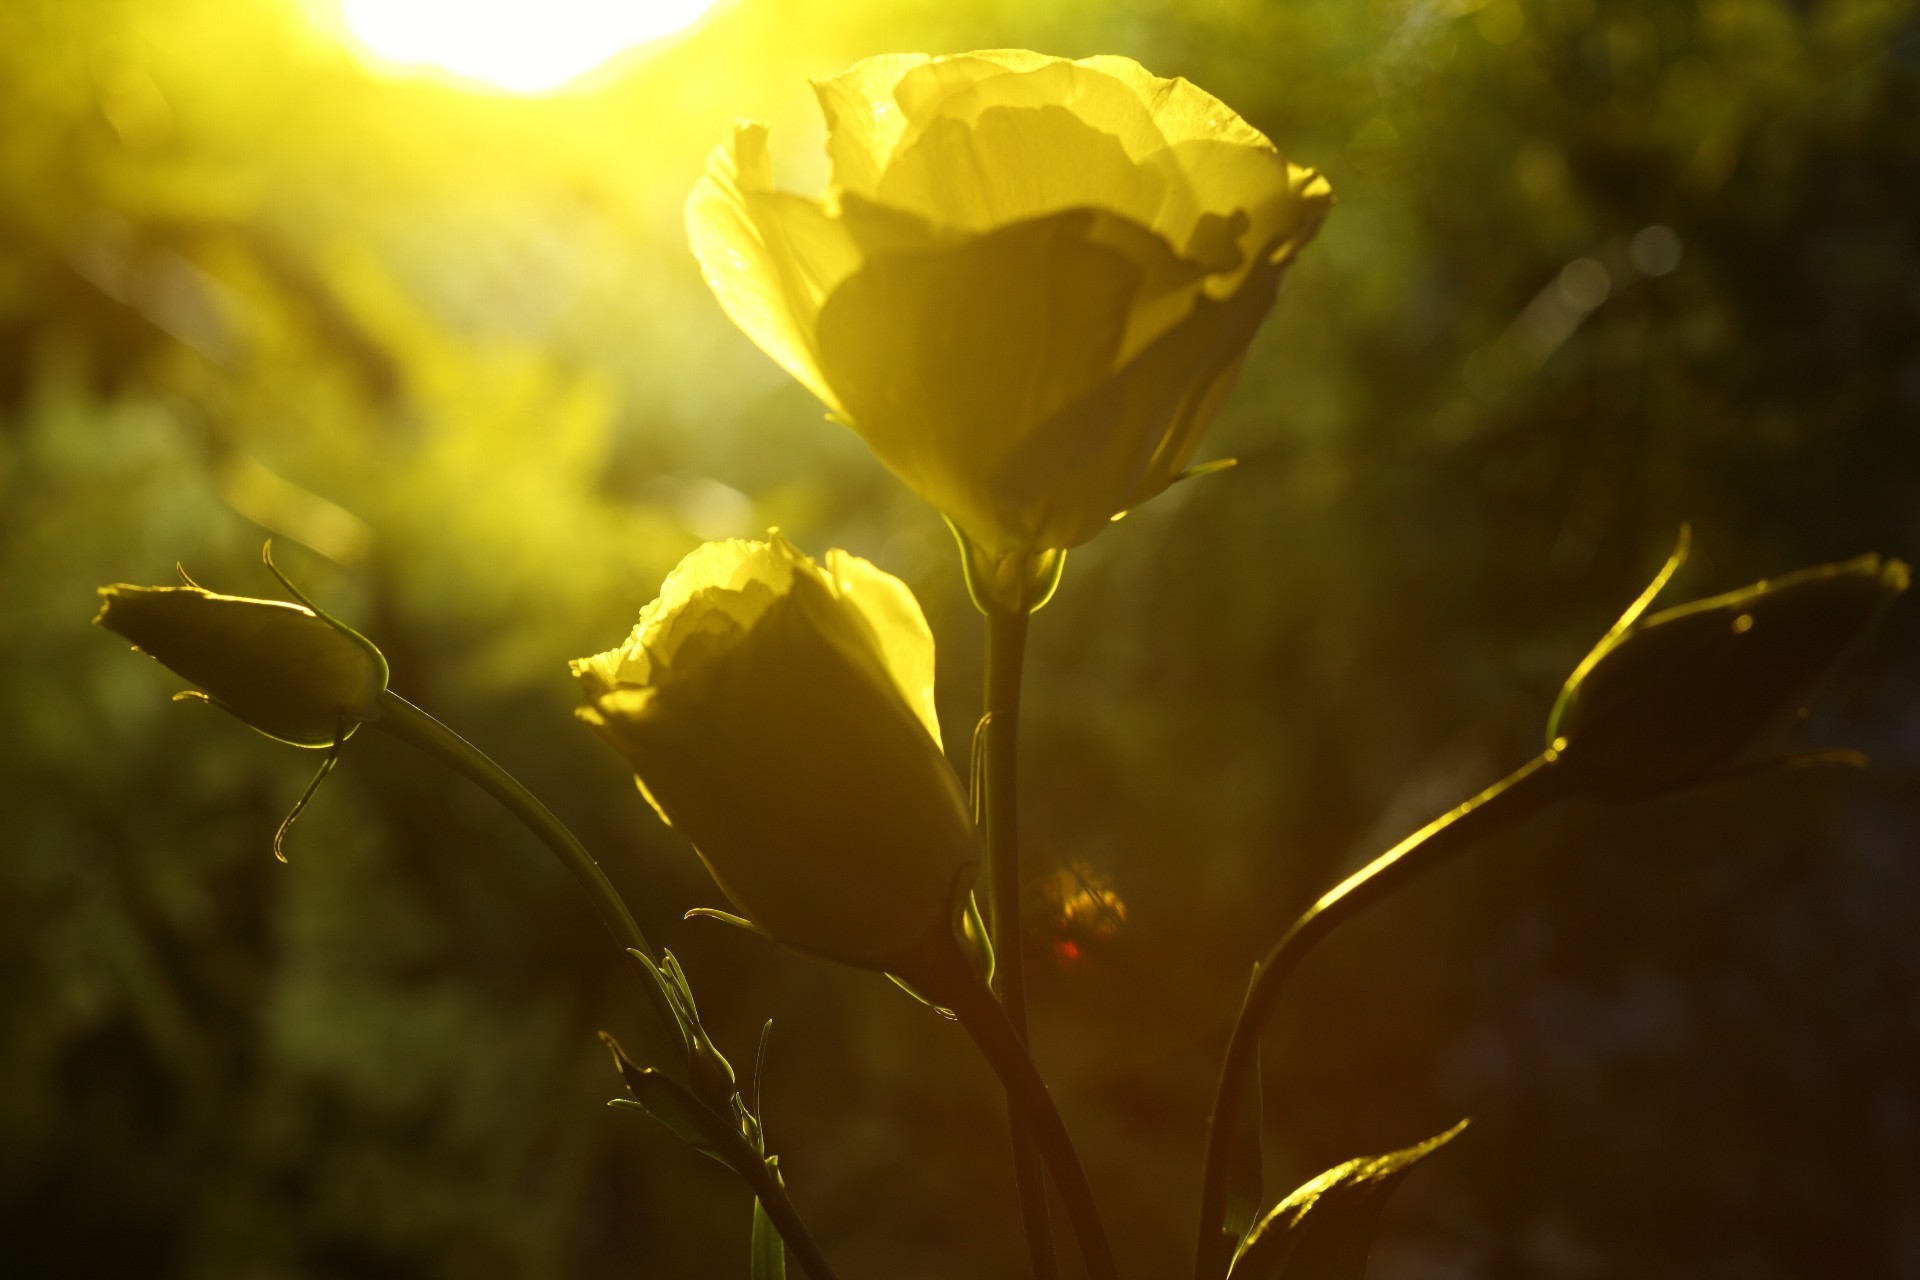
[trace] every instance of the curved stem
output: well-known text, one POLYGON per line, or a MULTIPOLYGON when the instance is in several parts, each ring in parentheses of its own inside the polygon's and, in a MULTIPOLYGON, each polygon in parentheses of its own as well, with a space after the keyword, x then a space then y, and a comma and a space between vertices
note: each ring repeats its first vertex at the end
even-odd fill
POLYGON ((1334 929, 1442 859, 1526 817, 1565 794, 1562 775, 1551 767, 1556 757, 1549 751, 1403 840, 1325 894, 1295 921, 1262 961, 1230 1040, 1216 1092, 1208 1139, 1196 1251, 1195 1280, 1218 1280, 1227 1270, 1233 1244, 1225 1235, 1228 1166, 1239 1109, 1257 1053, 1259 1038, 1285 984, 1302 959, 1334 929))
MULTIPOLYGON (((620 946, 652 958, 656 956, 623 899, 595 860, 570 830, 526 787, 474 745, 421 708, 389 690, 380 695, 381 717, 370 724, 421 750, 460 773, 499 801, 552 851, 586 891, 597 912, 620 946)), ((678 1028, 678 1017, 654 982, 641 983, 664 1027, 678 1028)))
MULTIPOLYGON (((389 690, 380 695, 381 718, 368 722, 442 762, 489 793, 538 837, 578 880, 619 945, 654 960, 655 954, 619 893, 594 858, 566 826, 520 782, 478 748, 424 710, 389 690)), ((789 1199, 783 1184, 745 1140, 734 1134, 737 1147, 728 1163, 761 1201, 785 1243, 812 1280, 836 1280, 835 1274, 789 1199)), ((663 1025, 678 1032, 679 1017, 656 982, 641 983, 663 1025)))
POLYGON ((1019 1116, 1060 1196, 1090 1280, 1117 1280, 1115 1263, 1094 1196, 1071 1138, 1044 1082, 1002 1004, 964 968, 964 961, 955 981, 939 988, 940 999, 951 1009, 1001 1081, 1015 1115, 1019 1116))
MULTIPOLYGON (((1025 645, 1030 615, 1023 609, 988 608, 985 668, 985 735, 982 754, 981 804, 989 867, 991 940, 995 957, 994 985, 1010 1029, 1023 1050, 1027 1039, 1022 888, 1018 842, 1018 735, 1025 645)), ((1058 1269, 1041 1159, 1026 1123, 1017 1110, 1009 1116, 1016 1186, 1035 1280, 1056 1280, 1058 1269)))

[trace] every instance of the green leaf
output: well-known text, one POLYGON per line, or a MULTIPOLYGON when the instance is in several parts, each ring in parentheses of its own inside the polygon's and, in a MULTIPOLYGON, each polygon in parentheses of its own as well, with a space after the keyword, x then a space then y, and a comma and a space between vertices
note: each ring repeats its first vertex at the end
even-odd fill
POLYGON ((738 915, 715 908, 705 907, 694 907, 684 913, 683 919, 688 920, 699 918, 712 920, 771 940, 771 936, 750 920, 738 915))
MULTIPOLYGON (((680 1036, 684 1053, 691 1054, 693 1045, 689 1021, 672 982, 664 971, 642 951, 628 947, 627 952, 646 977, 658 990, 667 1007, 673 1011, 675 1018, 675 1029, 680 1036)), ((617 1058, 622 1056, 618 1047, 603 1034, 603 1039, 607 1039, 617 1058)))
POLYGON ((1466 1120, 1420 1144, 1380 1156, 1350 1160, 1314 1178, 1280 1202, 1246 1237, 1233 1259, 1228 1280, 1362 1280, 1376 1220, 1389 1195, 1412 1166, 1456 1137, 1468 1124, 1466 1120))
POLYGON ((751 1245, 751 1280, 786 1280, 786 1256, 784 1243, 762 1203, 756 1198, 754 1205, 751 1245))
POLYGON ((653 1068, 639 1068, 612 1038, 603 1031, 600 1036, 612 1053, 631 1097, 627 1099, 614 1099, 608 1104, 618 1108, 643 1112, 698 1150, 723 1163, 730 1163, 723 1151, 723 1141, 728 1129, 727 1123, 712 1113, 687 1089, 653 1068))
POLYGON ((758 1048, 748 1090, 748 1105, 750 1113, 758 1121, 762 1116, 762 1089, 765 1073, 765 1066, 773 1021, 770 1017, 764 1024, 759 1039, 758 1048))

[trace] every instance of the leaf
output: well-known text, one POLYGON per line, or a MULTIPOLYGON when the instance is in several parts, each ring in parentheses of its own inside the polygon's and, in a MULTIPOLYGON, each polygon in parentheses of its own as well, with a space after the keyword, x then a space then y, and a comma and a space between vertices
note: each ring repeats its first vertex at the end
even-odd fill
POLYGON ((715 908, 705 907, 694 907, 684 913, 683 919, 688 920, 700 918, 713 920, 771 940, 771 935, 750 920, 738 915, 715 908))
POLYGON ((627 1099, 612 1099, 609 1105, 622 1109, 642 1111, 694 1148, 725 1164, 730 1162, 723 1152, 720 1135, 725 1132, 725 1124, 704 1106, 684 1087, 653 1068, 640 1068, 628 1057, 612 1037, 602 1031, 601 1038, 611 1051, 631 1097, 627 1099))
MULTIPOLYGON (((1256 1044, 1240 1106, 1238 1124, 1229 1138, 1224 1229, 1230 1244, 1236 1244, 1244 1239, 1254 1225, 1264 1196, 1263 1164, 1261 1142, 1263 1111, 1260 1055, 1256 1044)), ((1257 965, 1253 976, 1258 979, 1257 965)))
POLYGON ((1229 1280, 1362 1280, 1377 1216, 1395 1187, 1412 1166, 1456 1137, 1469 1123, 1464 1121, 1420 1144, 1383 1155, 1347 1161, 1309 1181, 1280 1202, 1242 1242, 1229 1271, 1229 1280))
POLYGON ((1547 733, 1548 744, 1552 746, 1559 740, 1561 727, 1572 704, 1577 687, 1599 662, 1627 635, 1689 557, 1691 546, 1691 525, 1682 521, 1674 548, 1660 571, 1576 668, 1565 683, 1550 712, 1547 733))
MULTIPOLYGON (((761 1201, 755 1198, 751 1238, 751 1280, 786 1280, 786 1255, 784 1243, 761 1201)), ((777 1169, 773 1175, 778 1178, 777 1169)))
POLYGON ((762 1116, 762 1087, 764 1079, 767 1054, 773 1021, 770 1017, 763 1026, 748 1091, 750 1112, 758 1121, 762 1116))
MULTIPOLYGON (((666 1005, 674 1014, 675 1028, 681 1039, 683 1052, 691 1054, 693 1045, 688 1018, 677 996, 676 990, 666 974, 646 953, 634 948, 628 948, 627 952, 650 982, 656 987, 666 1005)), ((603 1038, 614 1052, 617 1060, 624 1057, 617 1044, 603 1033, 603 1038)))
POLYGON ((1189 467, 1173 476, 1169 484, 1175 484, 1190 480, 1220 473, 1236 467, 1239 460, 1234 457, 1226 457, 1189 467))

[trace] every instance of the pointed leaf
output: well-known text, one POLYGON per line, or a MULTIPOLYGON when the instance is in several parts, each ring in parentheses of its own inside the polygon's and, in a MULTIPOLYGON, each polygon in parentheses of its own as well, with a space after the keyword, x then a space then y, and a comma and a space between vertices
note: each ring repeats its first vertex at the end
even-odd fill
MULTIPOLYGON (((351 731, 344 714, 334 741, 313 777, 275 831, 272 842, 272 851, 278 861, 285 863, 284 843, 286 835, 338 763, 343 744, 351 731)), ((219 705, 215 700, 208 698, 209 702, 219 705)))
POLYGON ((761 937, 772 939, 770 935, 750 920, 738 915, 715 908, 705 907, 696 907, 685 912, 682 918, 688 920, 699 918, 710 919, 757 935, 761 937))
POLYGON ((758 1120, 762 1119, 762 1087, 764 1079, 767 1054, 773 1021, 770 1017, 763 1026, 748 1091, 750 1113, 758 1120))
POLYGON ((1223 1226, 1231 1244, 1239 1244, 1255 1225, 1264 1196, 1263 1163, 1261 1141, 1263 1109, 1260 1055, 1256 1045, 1239 1111, 1238 1125, 1229 1138, 1225 1215, 1223 1226))
MULTIPOLYGON (((677 998, 673 985, 661 968, 645 953, 635 948, 628 948, 627 953, 642 970, 646 977, 658 990, 668 1009, 672 1010, 675 1018, 675 1029, 680 1035, 683 1052, 690 1054, 692 1050, 692 1039, 688 1021, 677 998)), ((603 1033, 603 1037, 615 1053, 617 1059, 624 1056, 617 1045, 603 1033)))
POLYGON ((687 978, 677 959, 670 950, 662 950, 663 968, 670 979, 674 990, 678 993, 677 1002, 681 1005, 690 1024, 698 1025, 699 1017, 696 1003, 687 978))
POLYGON ((1376 1219, 1387 1198, 1412 1166, 1457 1136, 1467 1126, 1464 1121, 1420 1144, 1380 1156, 1350 1160, 1309 1181, 1278 1204, 1245 1239, 1234 1258, 1228 1280, 1362 1280, 1376 1219))
MULTIPOLYGON (((630 1080, 631 1104, 671 1131, 690 1146, 724 1164, 729 1162, 712 1135, 714 1119, 689 1092, 658 1071, 648 1068, 640 1071, 635 1079, 630 1080)), ((628 1099, 613 1099, 613 1105, 628 1103, 628 1099)))
POLYGON ((1550 747, 1556 745, 1577 687, 1599 662, 1627 635, 1689 557, 1691 546, 1691 525, 1683 521, 1680 527, 1675 546, 1659 572, 1575 669, 1563 686, 1549 715, 1547 740, 1550 747))
POLYGON ((1189 467, 1173 476, 1169 484, 1174 484, 1219 473, 1237 467, 1239 459, 1233 457, 1226 457, 1189 467))
POLYGON ((613 1055, 632 1100, 615 1098, 610 1104, 625 1109, 638 1108, 695 1148, 723 1163, 729 1162, 722 1153, 721 1137, 727 1130, 727 1124, 702 1105, 690 1091, 656 1070, 638 1067, 611 1036, 602 1031, 601 1038, 613 1055))
POLYGON ((751 1280, 786 1280, 786 1255, 784 1243, 761 1201, 756 1198, 754 1205, 751 1239, 751 1280))

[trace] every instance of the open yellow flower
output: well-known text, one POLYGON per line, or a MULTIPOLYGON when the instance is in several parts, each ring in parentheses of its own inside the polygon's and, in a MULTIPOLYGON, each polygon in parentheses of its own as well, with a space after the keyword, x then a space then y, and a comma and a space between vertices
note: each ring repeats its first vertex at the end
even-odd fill
POLYGON ((879 458, 993 557, 1080 545, 1118 514, 1156 495, 1184 470, 1231 386, 1289 262, 1316 231, 1332 198, 1324 178, 1291 163, 1223 103, 1183 80, 1158 78, 1124 57, 1063 60, 1023 51, 990 51, 938 58, 910 54, 873 58, 815 86, 828 125, 833 181, 822 200, 774 190, 765 126, 744 123, 714 155, 686 205, 691 245, 727 315, 866 440, 879 458))
POLYGON ((950 934, 979 854, 965 795, 943 754, 933 702, 933 640, 910 589, 861 558, 833 550, 819 566, 775 533, 769 541, 708 543, 680 562, 622 647, 571 664, 587 696, 579 715, 633 764, 642 790, 661 816, 690 839, 722 888, 752 922, 776 939, 834 959, 912 977, 913 958, 944 930, 950 934))

